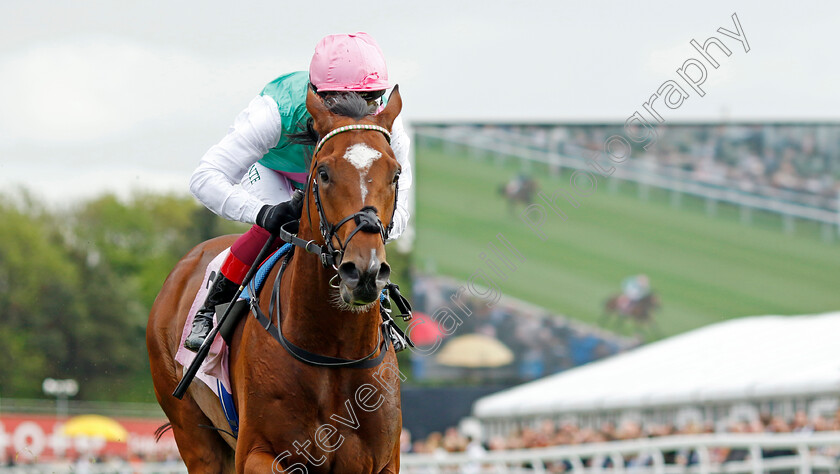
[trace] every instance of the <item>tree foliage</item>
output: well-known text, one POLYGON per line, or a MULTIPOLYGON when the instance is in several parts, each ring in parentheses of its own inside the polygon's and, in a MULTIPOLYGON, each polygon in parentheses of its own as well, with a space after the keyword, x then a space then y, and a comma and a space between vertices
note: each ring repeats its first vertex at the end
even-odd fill
POLYGON ((147 315, 164 279, 181 256, 202 240, 225 233, 242 232, 243 226, 218 219, 187 196, 137 194, 125 203, 111 194, 84 203, 69 211, 48 211, 26 198, 22 204, 5 195, 0 198, 0 347, 0 397, 41 397, 41 383, 45 377, 78 379, 81 399, 148 400, 152 398, 144 336, 147 315))

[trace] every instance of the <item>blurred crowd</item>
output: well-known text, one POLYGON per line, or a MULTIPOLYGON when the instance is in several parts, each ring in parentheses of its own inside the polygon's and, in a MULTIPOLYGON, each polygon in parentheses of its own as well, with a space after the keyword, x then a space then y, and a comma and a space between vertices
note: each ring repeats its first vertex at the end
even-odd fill
MULTIPOLYGON (((659 173, 678 175, 700 182, 788 200, 802 200, 822 208, 837 209, 840 190, 840 125, 816 124, 811 125, 783 124, 679 125, 658 125, 656 143, 647 150, 637 149, 633 156, 637 164, 659 173)), ((571 125, 548 128, 532 128, 516 130, 516 134, 530 138, 531 146, 550 149, 571 156, 589 155, 593 150, 603 153, 604 143, 611 135, 627 136, 623 127, 608 125, 571 125)))
MULTIPOLYGON (((501 302, 489 308, 484 300, 473 297, 465 292, 457 299, 471 315, 461 318, 463 322, 452 337, 474 333, 496 338, 514 353, 515 358, 512 367, 503 369, 514 372, 507 378, 516 381, 528 381, 609 356, 628 348, 635 342, 620 339, 597 328, 578 323, 546 312, 517 306, 511 302, 501 302)), ((413 304, 417 310, 430 314, 445 306, 453 308, 452 300, 459 286, 447 280, 417 275, 413 281, 413 304)), ((414 367, 413 377, 422 379, 425 374, 436 376, 421 368, 414 367)), ((429 358, 418 358, 417 363, 427 362, 429 358)))
POLYGON ((35 470, 31 472, 40 472, 47 465, 50 472, 72 472, 78 474, 87 474, 93 472, 112 472, 116 474, 132 474, 142 472, 150 472, 146 469, 150 465, 155 465, 155 472, 162 474, 174 474, 182 472, 183 465, 177 451, 173 451, 156 455, 146 455, 138 453, 134 453, 127 456, 111 454, 77 454, 50 460, 37 458, 33 459, 15 452, 10 448, 6 452, 6 457, 0 465, 0 473, 5 468, 13 469, 18 468, 25 472, 32 466, 39 466, 39 470, 35 470))
MULTIPOLYGON (((645 425, 632 421, 625 421, 617 426, 612 423, 603 423, 598 429, 581 427, 573 423, 556 423, 546 420, 536 428, 522 428, 505 437, 495 436, 483 443, 461 433, 454 427, 441 432, 433 432, 424 439, 412 440, 410 433, 404 431, 401 438, 403 452, 442 456, 448 453, 467 452, 478 458, 486 451, 539 448, 619 441, 679 435, 693 435, 716 433, 714 425, 689 423, 678 428, 673 425, 653 424, 645 425)), ((840 412, 832 417, 817 416, 810 419, 804 412, 798 412, 790 419, 775 416, 763 415, 754 420, 737 420, 718 428, 717 432, 732 433, 811 433, 819 431, 840 431, 840 412)), ((712 462, 720 463, 734 461, 742 461, 748 458, 749 452, 745 449, 734 449, 720 448, 711 450, 712 462)), ((692 465, 698 462, 697 453, 690 451, 675 451, 664 454, 666 464, 692 465)), ((762 452, 764 458, 795 454, 791 451, 782 449, 762 452)), ((629 465, 648 465, 652 460, 627 457, 624 461, 629 465)), ((840 446, 833 451, 820 453, 840 457, 840 446)))

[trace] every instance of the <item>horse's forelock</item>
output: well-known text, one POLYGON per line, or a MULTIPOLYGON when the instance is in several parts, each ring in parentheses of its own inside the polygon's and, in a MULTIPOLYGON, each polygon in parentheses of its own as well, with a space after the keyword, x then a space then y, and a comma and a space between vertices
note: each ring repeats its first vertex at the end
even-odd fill
POLYGON ((328 95, 324 102, 327 108, 331 113, 351 118, 358 121, 362 118, 375 112, 376 107, 370 104, 358 94, 351 92, 344 92, 328 95))

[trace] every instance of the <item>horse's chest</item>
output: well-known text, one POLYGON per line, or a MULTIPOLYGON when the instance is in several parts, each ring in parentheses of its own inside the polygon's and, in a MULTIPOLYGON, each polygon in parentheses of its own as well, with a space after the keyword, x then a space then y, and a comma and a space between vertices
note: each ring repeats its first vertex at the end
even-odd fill
POLYGON ((339 395, 326 396, 319 400, 318 414, 315 428, 314 442, 325 450, 338 453, 339 449, 352 456, 358 456, 364 453, 374 456, 390 453, 396 439, 398 439, 401 422, 398 391, 391 393, 374 383, 361 383, 349 390, 342 390, 339 395))
MULTIPOLYGON (((298 385, 293 395, 288 393, 279 407, 283 415, 283 435, 273 438, 278 445, 274 447, 277 452, 289 451, 290 457, 285 461, 287 466, 300 462, 308 466, 310 472, 379 472, 391 459, 400 434, 401 422, 399 395, 399 380, 395 377, 361 377, 357 378, 325 377, 319 383, 298 385)), ((307 380, 311 382, 311 378, 304 377, 298 380, 307 380)), ((274 429, 281 428, 275 424, 274 429)))

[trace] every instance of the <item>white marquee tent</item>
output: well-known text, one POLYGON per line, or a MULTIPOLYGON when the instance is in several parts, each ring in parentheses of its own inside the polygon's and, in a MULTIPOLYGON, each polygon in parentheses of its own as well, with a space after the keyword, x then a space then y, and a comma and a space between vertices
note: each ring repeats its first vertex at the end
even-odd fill
POLYGON ((663 407, 698 406, 764 399, 788 399, 823 396, 836 399, 840 394, 840 312, 807 316, 767 316, 732 319, 640 347, 622 354, 480 398, 473 407, 474 415, 484 422, 559 416, 587 412, 633 410, 655 410, 663 407))

